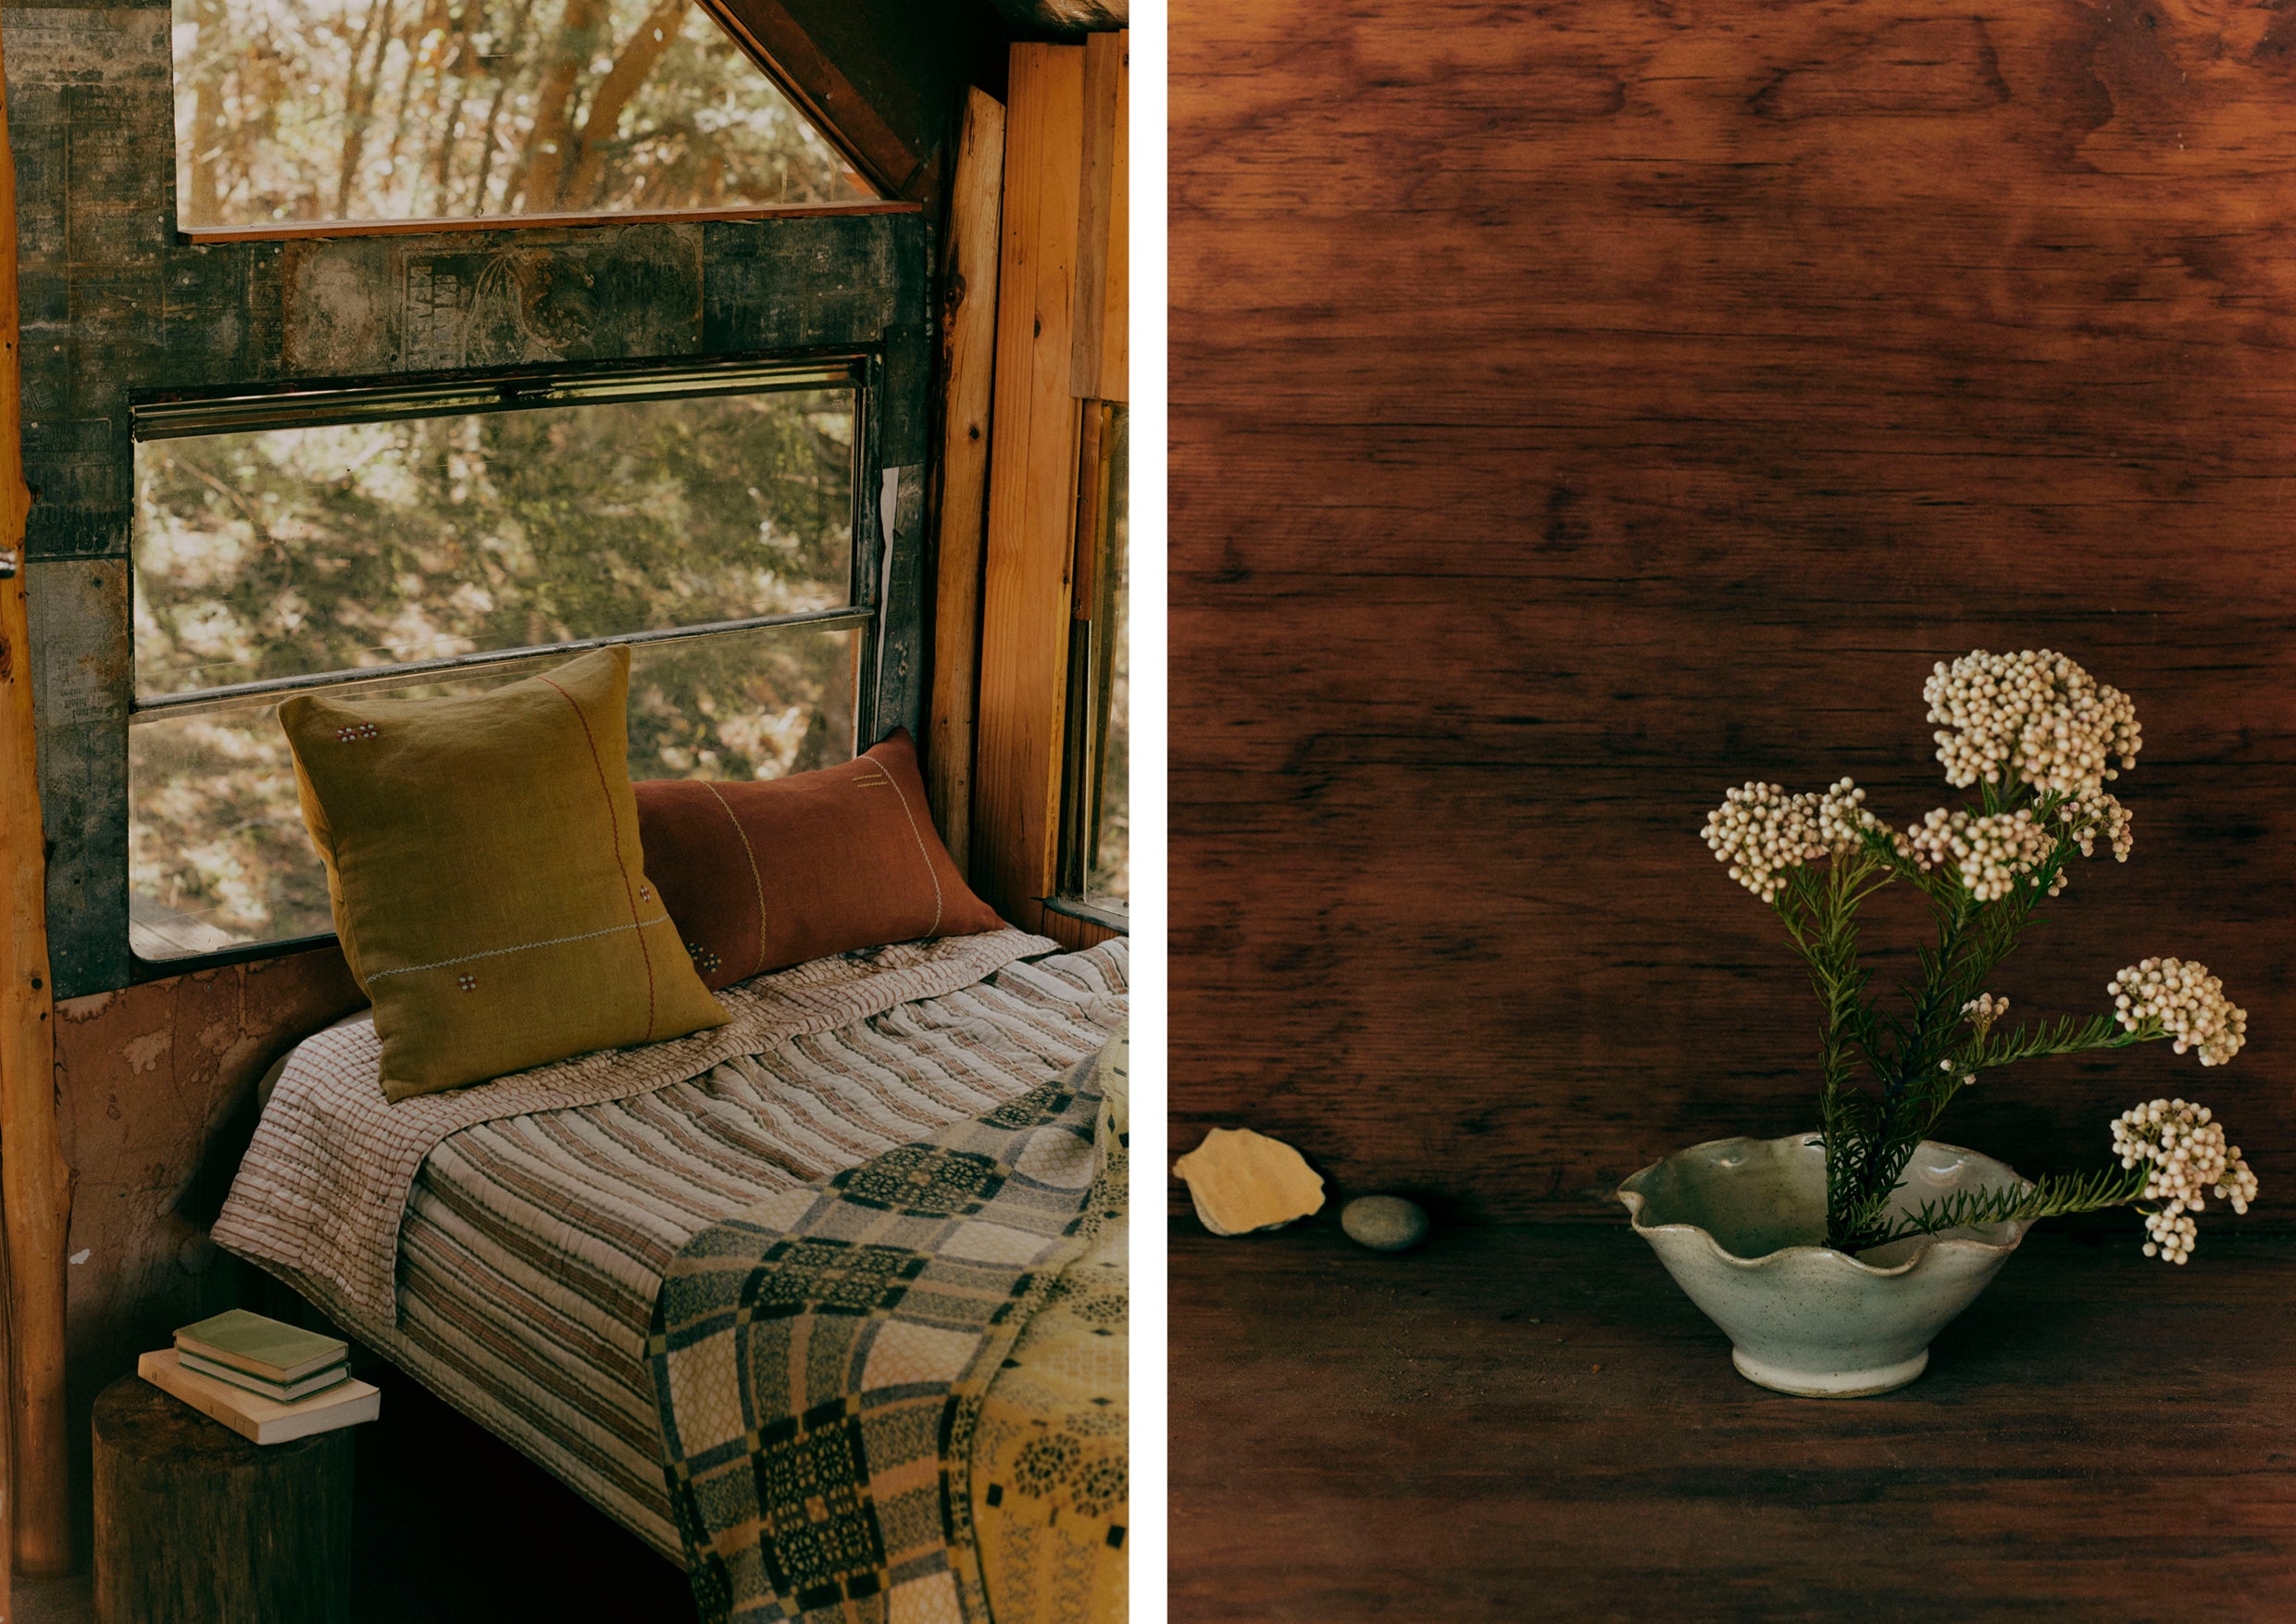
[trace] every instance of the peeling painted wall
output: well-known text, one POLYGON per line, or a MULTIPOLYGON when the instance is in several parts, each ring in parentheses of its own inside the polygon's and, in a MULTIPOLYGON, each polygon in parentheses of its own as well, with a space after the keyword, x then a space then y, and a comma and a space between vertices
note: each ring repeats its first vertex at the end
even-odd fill
POLYGON ((56 1081, 63 1150, 76 1175, 69 1234, 67 1366, 76 1503, 85 1500, 89 1410, 103 1385, 131 1369, 138 1353, 168 1344, 173 1328, 235 1304, 237 1263, 216 1251, 206 1235, 254 1125, 254 1086, 262 1070, 297 1041, 365 1003, 338 950, 329 949, 202 972, 59 1002, 56 1007, 56 1081))

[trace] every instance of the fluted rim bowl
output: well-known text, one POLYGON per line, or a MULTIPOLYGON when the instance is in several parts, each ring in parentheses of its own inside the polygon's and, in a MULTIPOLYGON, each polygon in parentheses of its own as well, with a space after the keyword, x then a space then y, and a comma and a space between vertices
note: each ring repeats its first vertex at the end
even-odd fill
MULTIPOLYGON (((1853 1397, 1888 1392, 1915 1379, 1927 1368, 1928 1343, 1978 1295, 2023 1239, 2031 1220, 1960 1228, 1902 1241, 1855 1257, 1825 1245, 1825 1153, 1818 1134, 1800 1133, 1769 1140, 1729 1138, 1691 1146, 1635 1173, 1617 1188, 1632 1224, 1692 1302, 1731 1338, 1738 1370, 1761 1385, 1802 1396, 1853 1397)), ((2028 1182, 1998 1160, 1961 1147, 1925 1141, 1916 1149, 1892 1198, 1891 1213, 1905 1216, 1928 1201, 1965 1190, 2027 1186, 2028 1182)))

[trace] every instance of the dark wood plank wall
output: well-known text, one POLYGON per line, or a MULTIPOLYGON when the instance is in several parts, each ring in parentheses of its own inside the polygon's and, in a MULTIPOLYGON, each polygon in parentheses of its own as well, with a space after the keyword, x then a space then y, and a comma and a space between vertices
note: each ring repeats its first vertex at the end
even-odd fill
POLYGON ((1216 1123, 1249 1123, 1296 1142, 1343 1190, 1400 1186, 1486 1218, 1597 1216, 1620 1175, 1697 1139, 1813 1126, 1815 1008, 1766 908, 1728 881, 1695 833, 1726 786, 1756 776, 1810 790, 1850 771, 1897 822, 1946 800, 1919 694, 1931 662, 1977 647, 2059 647, 2136 698, 2147 747, 2118 789, 2137 813, 2133 860, 2089 864, 2000 983, 2026 1011, 2095 1011, 2114 970, 2149 953, 2203 958, 2252 1017, 2248 1052, 2208 1073, 2159 1045, 2103 1063, 2058 1062, 1990 1079, 1944 1127, 2031 1171, 2101 1161, 2109 1117, 2135 1100, 2178 1093, 2214 1104, 2261 1171, 2264 1224, 2296 1218, 2296 1024, 2288 885, 2296 858, 2296 14, 2156 0, 1946 6, 1919 0, 1573 4, 1185 0, 1171 30, 1171 1111, 1176 1149, 1216 1123))

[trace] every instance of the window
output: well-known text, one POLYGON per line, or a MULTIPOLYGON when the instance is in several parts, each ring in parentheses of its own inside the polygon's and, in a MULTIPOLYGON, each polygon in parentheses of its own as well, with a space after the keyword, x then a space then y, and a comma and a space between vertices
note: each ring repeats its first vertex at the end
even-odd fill
POLYGON ((871 194, 780 90, 693 0, 173 0, 179 223, 187 229, 332 221, 668 210, 865 199, 871 194))
POLYGON ((289 692, 356 687, 417 694, 462 692, 523 676, 580 646, 631 643, 631 777, 767 778, 851 757, 871 613, 858 519, 865 391, 858 361, 794 368, 744 365, 442 383, 144 403, 135 409, 134 705, 130 731, 131 942, 140 957, 168 958, 320 934, 331 928, 322 875, 302 825, 277 703, 289 692))
POLYGON ((1129 411, 1122 404, 1087 400, 1083 407, 1063 773, 1059 898, 1063 910, 1120 925, 1129 914, 1129 863, 1127 599, 1129 411))

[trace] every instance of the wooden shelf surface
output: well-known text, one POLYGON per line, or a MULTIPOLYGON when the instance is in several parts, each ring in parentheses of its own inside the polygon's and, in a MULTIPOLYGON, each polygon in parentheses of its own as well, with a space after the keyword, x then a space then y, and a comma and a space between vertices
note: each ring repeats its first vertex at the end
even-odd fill
POLYGON ((1456 1229, 1400 1257, 1354 1247, 1328 1215, 1286 1232, 1224 1240, 1177 1220, 1170 1250, 1171 1615, 1176 1624, 1443 1620, 1865 1620, 1871 1624, 1966 1624, 1972 1620, 2296 1620, 2296 1239, 2208 1226, 2192 1264, 2174 1268, 2140 1256, 2131 1221, 2105 1234, 2034 1233, 1977 1305, 1940 1337, 1924 1378, 1877 1400, 1808 1401, 1768 1393, 1735 1374, 1726 1343, 1623 1223, 1456 1229))

